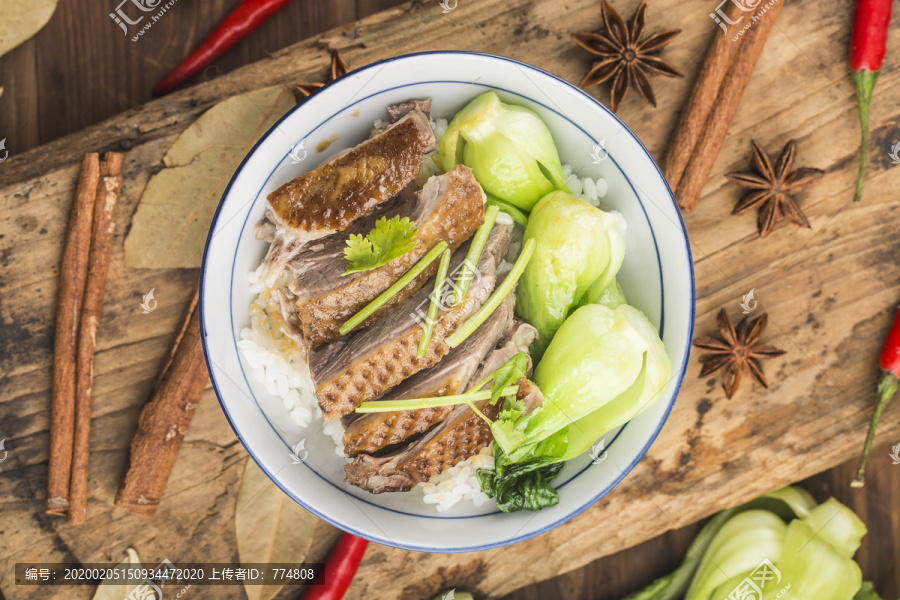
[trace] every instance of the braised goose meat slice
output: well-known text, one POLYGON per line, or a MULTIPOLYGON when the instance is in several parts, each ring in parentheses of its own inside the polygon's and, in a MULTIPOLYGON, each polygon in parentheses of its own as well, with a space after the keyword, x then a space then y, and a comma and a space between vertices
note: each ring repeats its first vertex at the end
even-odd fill
MULTIPOLYGON (((484 198, 482 190, 468 167, 459 164, 446 174, 430 178, 412 202, 402 202, 398 212, 391 211, 387 218, 397 214, 414 222, 417 229, 417 244, 412 250, 381 267, 343 276, 347 263, 343 253, 350 230, 330 236, 298 254, 287 263, 297 283, 291 288, 296 297, 297 316, 308 347, 314 349, 338 338, 341 325, 394 283, 438 242, 444 240, 453 251, 471 237, 484 220, 484 198)), ((370 326, 383 314, 412 296, 436 271, 439 264, 436 260, 421 274, 364 322, 359 328, 370 326)), ((364 218, 365 227, 361 234, 366 235, 371 229, 368 218, 364 218)), ((358 230, 354 222, 352 230, 358 230)))
MULTIPOLYGON (((330 261, 339 261, 342 266, 346 264, 343 254, 347 238, 351 235, 367 235, 372 229, 379 218, 396 214, 411 214, 415 211, 418 195, 411 184, 395 198, 381 205, 367 215, 358 219, 345 231, 328 236, 295 251, 294 256, 275 257, 276 264, 281 264, 286 261, 288 268, 294 261, 325 264, 330 261)), ((270 314, 279 314, 280 320, 274 320, 274 325, 293 341, 305 356, 308 346, 300 313, 297 307, 298 294, 304 294, 305 285, 297 280, 297 272, 292 273, 285 270, 274 280, 266 283, 270 287, 267 301, 270 309, 270 314)), ((266 217, 257 224, 254 233, 258 239, 271 243, 270 254, 274 252, 277 227, 271 219, 269 210, 266 217)))
MULTIPOLYGON (((453 349, 434 367, 420 372, 386 393, 385 397, 392 399, 409 399, 460 394, 471 384, 474 375, 488 354, 513 327, 514 294, 510 294, 500 306, 464 343, 453 349)), ((346 456, 353 457, 360 453, 373 454, 404 441, 413 435, 423 432, 446 417, 454 407, 446 406, 393 412, 360 414, 352 413, 343 417, 345 431, 343 439, 346 456)))
MULTIPOLYGON (((362 454, 355 457, 351 463, 345 465, 346 481, 373 493, 408 491, 417 484, 427 480, 462 461, 472 457, 493 441, 490 427, 468 404, 455 406, 446 419, 427 432, 424 436, 388 454, 377 456, 362 454)), ((476 403, 476 407, 490 420, 496 419, 502 403, 491 404, 489 400, 476 403)), ((538 393, 521 394, 526 406, 525 415, 540 406, 541 399, 538 393)))
POLYGON ((275 225, 274 240, 265 260, 267 266, 265 280, 270 283, 278 276, 282 267, 290 257, 309 242, 348 228, 352 222, 397 195, 416 179, 422 166, 425 154, 435 149, 435 138, 427 114, 419 111, 411 111, 380 134, 347 151, 339 153, 315 169, 283 185, 268 195, 269 209, 267 216, 275 225))
MULTIPOLYGON (((415 355, 423 330, 421 317, 426 313, 433 286, 433 279, 414 295, 367 328, 340 338, 310 353, 309 363, 319 405, 327 421, 351 412, 363 402, 373 399, 421 370, 434 366, 448 353, 449 347, 445 340, 461 323, 484 303, 494 287, 496 277, 495 272, 508 247, 509 237, 506 226, 496 225, 491 232, 464 301, 459 305, 452 307, 440 306, 427 352, 423 359, 417 359, 415 355)), ((450 273, 457 271, 465 258, 467 243, 455 252, 450 264, 450 273)))
POLYGON ((383 132, 313 170, 283 185, 267 196, 277 225, 289 230, 307 241, 320 238, 331 233, 344 230, 356 219, 372 210, 376 206, 394 197, 418 176, 425 153, 435 148, 435 139, 427 115, 418 111, 411 111, 383 132))
POLYGON ((391 123, 395 123, 410 112, 417 111, 428 115, 430 112, 432 100, 429 98, 424 100, 418 100, 412 99, 396 105, 388 106, 387 110, 391 123))

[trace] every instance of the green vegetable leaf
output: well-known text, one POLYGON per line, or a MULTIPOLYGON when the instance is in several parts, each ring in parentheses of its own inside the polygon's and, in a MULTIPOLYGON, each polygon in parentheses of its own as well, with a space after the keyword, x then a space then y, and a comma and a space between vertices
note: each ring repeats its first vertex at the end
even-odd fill
POLYGON ((876 591, 872 582, 868 581, 864 581, 860 589, 854 597, 854 600, 882 600, 882 598, 876 591))
MULTIPOLYGON (((524 445, 528 440, 524 430, 528 419, 499 418, 491 424, 492 434, 494 438, 494 445, 502 447, 506 453, 513 451, 524 445)), ((507 413, 507 417, 512 417, 513 413, 507 413)), ((530 452, 529 456, 534 454, 530 452)))
POLYGON ((507 421, 516 421, 526 409, 524 401, 517 400, 514 396, 508 396, 505 401, 503 408, 499 413, 498 420, 507 421))
POLYGON ((491 403, 494 404, 500 397, 503 389, 516 383, 519 379, 525 376, 525 372, 528 366, 528 356, 523 352, 519 352, 508 360, 493 373, 493 382, 491 386, 491 403))
POLYGON ((791 582, 790 596, 813 599, 828 598, 832 600, 851 600, 862 585, 862 575, 859 565, 846 555, 845 548, 836 548, 827 538, 817 534, 807 518, 792 521, 788 527, 781 561, 775 562, 776 567, 781 571, 783 582, 791 582))
MULTIPOLYGON (((534 360, 540 360, 543 353, 567 318, 582 304, 590 304, 601 300, 604 291, 612 285, 624 259, 627 244, 620 230, 621 216, 596 209, 568 193, 554 192, 542 198, 531 211, 524 233, 523 243, 534 241, 536 245, 534 256, 524 270, 516 297, 515 315, 533 326, 539 331, 538 340, 532 345, 531 352, 534 360)), ((617 300, 607 305, 613 309, 616 304, 617 300)))
POLYGON ((571 424, 568 449, 562 459, 567 460, 585 452, 606 432, 632 419, 657 401, 671 379, 672 369, 663 344, 655 328, 640 311, 624 303, 614 310, 598 304, 589 304, 578 309, 564 321, 534 371, 533 379, 545 397, 544 406, 521 419, 516 428, 524 428, 523 435, 509 438, 498 438, 514 461, 533 453, 532 446, 571 424))
POLYGON ((417 244, 417 230, 412 221, 407 217, 401 218, 397 215, 389 220, 385 217, 380 218, 371 232, 366 236, 351 234, 347 242, 347 246, 344 250, 344 255, 348 262, 344 275, 362 271, 367 271, 382 266, 412 250, 417 244))
POLYGON ((537 457, 525 462, 511 463, 499 445, 494 444, 495 469, 478 469, 476 473, 481 488, 489 497, 494 499, 498 507, 505 512, 515 512, 521 510, 536 511, 559 503, 559 495, 550 483, 559 473, 564 465, 560 462, 552 462, 554 457, 537 457))
POLYGON ((442 166, 446 172, 461 162, 472 169, 476 179, 487 194, 526 211, 530 210, 541 197, 554 190, 569 191, 554 141, 549 129, 537 113, 526 107, 502 102, 493 91, 480 94, 455 115, 441 139, 439 146, 442 166))
POLYGON ((689 590, 685 596, 685 600, 709 600, 712 596, 716 600, 725 600, 720 595, 712 593, 722 588, 724 584, 729 583, 725 596, 733 589, 729 574, 736 574, 751 571, 766 560, 777 564, 783 554, 787 527, 782 519, 770 511, 758 509, 752 509, 740 513, 730 518, 721 528, 712 540, 700 561, 689 590))
POLYGON ((606 288, 599 289, 591 287, 579 303, 580 305, 593 304, 599 304, 614 309, 623 304, 629 304, 621 286, 617 280, 613 280, 606 288))
POLYGON ((625 600, 683 600, 700 564, 720 530, 736 515, 751 509, 763 509, 771 511, 786 520, 806 516, 817 503, 804 489, 793 486, 771 492, 747 503, 724 510, 713 517, 700 531, 688 550, 683 562, 674 572, 655 581, 646 588, 628 596, 625 600))
POLYGON ((817 536, 823 539, 833 546, 835 550, 849 558, 853 556, 861 545, 861 541, 867 531, 865 524, 850 508, 831 498, 811 510, 805 519, 817 536))

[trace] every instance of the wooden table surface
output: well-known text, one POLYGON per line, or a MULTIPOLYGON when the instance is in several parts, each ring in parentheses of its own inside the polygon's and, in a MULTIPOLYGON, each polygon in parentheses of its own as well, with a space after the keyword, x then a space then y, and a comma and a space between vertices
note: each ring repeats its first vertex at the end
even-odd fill
MULTIPOLYGON (((44 31, 0 59, 0 139, 5 138, 11 157, 99 122, 150 100, 152 88, 239 0, 182 0, 136 44, 125 39, 107 17, 115 2, 60 0, 58 10, 44 31)), ((888 457, 889 446, 900 440, 882 437, 872 455, 869 485, 862 491, 849 489, 853 460, 806 480, 805 485, 820 500, 834 495, 865 518, 870 530, 858 555, 865 577, 874 581, 886 600, 900 595, 900 470, 888 457)), ((698 525, 686 525, 631 548, 590 563, 558 577, 516 590, 505 597, 509 600, 548 598, 615 599, 677 566, 698 525)), ((309 0, 294 2, 207 70, 197 81, 211 80, 236 68, 264 58, 296 42, 398 4, 395 0, 309 0)), ((47 352, 46 338, 35 345, 18 337, 31 334, 33 323, 8 323, 4 305, 15 303, 5 275, 17 266, 7 260, 6 245, 0 236, 0 366, 0 401, 12 394, 5 386, 10 380, 13 352, 47 352)), ((810 23, 821 22, 829 32, 838 32, 833 42, 845 47, 849 28, 849 10, 827 1, 821 10, 828 16, 807 14, 810 23)), ((30 429, 31 423, 5 406, 0 412, 0 437, 16 438, 16 427, 30 429)), ((874 137, 880 144, 872 160, 885 167, 882 146, 900 136, 887 119, 874 137)), ((193 444, 220 444, 217 452, 243 458, 233 439, 207 440, 188 439, 187 453, 193 444)), ((43 515, 40 503, 34 502, 30 516, 44 533, 64 525, 43 515)), ((897 80, 879 85, 875 102, 896 106, 897 80)), ((43 487, 42 470, 14 464, 24 474, 16 483, 43 487)), ((8 539, 17 533, 6 527, 0 529, 0 559, 8 547, 26 548, 29 541, 8 539)), ((644 109, 633 91, 619 113, 626 119, 644 109)), ((807 66, 846 80, 845 67, 832 62, 807 66)), ((14 493, 12 502, 4 492, 0 512, 22 509, 24 493, 14 493)), ((871 336, 868 347, 873 353, 885 319, 858 334, 871 336)), ((71 533, 63 537, 72 546, 62 549, 67 556, 76 556, 84 545, 71 533)), ((218 408, 207 401, 207 414, 199 413, 195 428, 217 418, 218 408)), ((853 387, 848 393, 861 395, 855 400, 863 409, 873 396, 867 388, 853 387)), ((648 19, 654 30, 668 25, 652 4, 648 19)), ((684 57, 690 64, 679 65, 692 78, 702 54, 684 57)), ((714 307, 707 299, 701 331, 708 334, 714 307)), ((803 164, 816 164, 816 148, 802 147, 803 164)), ((718 386, 705 385, 705 397, 724 403, 718 386)), ((9 597, 22 597, 3 574, 4 590, 9 597)), ((793 400, 804 410, 819 410, 823 405, 802 406, 807 399, 798 393, 793 400)), ((130 429, 138 404, 118 422, 130 429)), ((687 523, 679 514, 666 514, 671 526, 687 523)), ((27 405, 29 415, 48 407, 37 402, 27 405)), ((153 364, 141 363, 147 382, 152 378, 153 364)), ((166 323, 150 333, 165 339, 166 323)), ((810 464, 816 464, 816 445, 809 446, 810 464)), ((624 0, 622 12, 627 15, 636 3, 624 0)), ((0 214, 1 221, 12 224, 17 215, 0 214)), ((592 90, 604 101, 608 92, 606 87, 592 90)), ((580 71, 587 59, 573 52, 580 62, 572 71, 580 71)), ((5 169, 26 167, 8 163, 0 165, 0 177, 5 169)), ((856 447, 841 450, 842 459, 854 454, 856 447)), ((701 18, 709 3, 691 11, 701 18)), ((616 532, 596 531, 597 541, 616 532)), ((504 53, 486 41, 483 50, 504 53)), ((841 111, 852 109, 852 100, 844 99, 841 111)), ((818 10, 815 3, 805 2, 806 12, 818 10)), ((847 96, 846 81, 834 83, 847 96)), ((777 124, 777 112, 762 133, 777 124)), ((827 376, 840 379, 840 373, 829 368, 827 376)), ((714 238, 707 236, 702 243, 715 247, 714 238)), ((843 143, 854 138, 855 130, 842 137, 843 143)), ((885 281, 885 286, 897 290, 897 281, 885 281)), ((47 443, 45 436, 24 445, 47 443)), ((697 377, 694 361, 687 377, 697 377)), ((599 23, 599 2, 592 23, 599 23)), ((27 553, 18 553, 11 558, 25 560, 27 553)), ((187 283, 193 275, 185 272, 181 278, 187 283)), ((897 111, 883 109, 885 119, 897 111)), ((869 413, 856 419, 861 426, 869 413)), ((32 226, 28 218, 17 225, 32 226)), ((864 430, 858 427, 860 445, 864 430)), ((0 491, 11 490, 0 482, 0 491)), ((749 381, 742 392, 749 395, 749 381)), ((531 34, 541 36, 539 26, 531 34)), ((800 48, 809 40, 797 40, 800 48)), ((666 513, 670 503, 658 509, 666 513)), ((871 366, 872 360, 856 362, 871 366)), ((824 221, 813 226, 824 229, 824 221)), ((557 572, 569 570, 561 564, 557 572)), ((801 102, 795 97, 784 102, 801 102)), ((868 384, 873 377, 861 377, 868 384)))

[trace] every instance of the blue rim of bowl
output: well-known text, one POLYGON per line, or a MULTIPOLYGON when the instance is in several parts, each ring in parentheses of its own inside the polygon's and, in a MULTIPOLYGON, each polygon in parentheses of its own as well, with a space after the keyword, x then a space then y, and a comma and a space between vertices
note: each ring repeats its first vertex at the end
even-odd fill
MULTIPOLYGON (((358 531, 320 512, 298 498, 275 477, 244 442, 242 437, 223 401, 209 356, 205 318, 204 296, 207 256, 223 204, 220 200, 212 220, 205 245, 200 274, 199 314, 202 346, 212 385, 220 405, 231 427, 249 455, 266 474, 286 495, 319 518, 336 527, 368 540, 409 551, 454 553, 469 552, 504 547, 538 536, 563 524, 582 513, 617 486, 644 456, 659 434, 667 421, 682 386, 690 351, 690 344, 693 337, 696 295, 692 254, 684 223, 673 194, 657 163, 638 137, 613 113, 595 98, 576 86, 556 75, 533 65, 507 57, 476 51, 426 51, 401 55, 372 63, 353 71, 354 76, 376 67, 400 60, 431 55, 469 55, 507 62, 552 78, 578 93, 612 118, 633 137, 656 170, 666 189, 679 220, 680 230, 684 239, 690 277, 689 319, 685 352, 673 393, 659 424, 646 443, 629 465, 608 485, 590 500, 579 507, 570 511, 563 517, 537 530, 499 542, 474 546, 449 548, 411 545, 397 543, 387 538, 381 538, 358 531)), ((286 118, 302 107, 304 102, 293 107, 274 124, 254 145, 242 160, 222 194, 224 199, 249 159, 286 118)), ((345 75, 321 87, 316 93, 343 79, 345 75)), ((405 514, 417 519, 423 516, 405 514)), ((362 500, 351 494, 352 500, 362 500)), ((393 510, 378 505, 381 510, 393 510)), ((483 515, 474 515, 466 518, 475 518, 483 515)), ((625 177, 631 187, 631 181, 625 177)))

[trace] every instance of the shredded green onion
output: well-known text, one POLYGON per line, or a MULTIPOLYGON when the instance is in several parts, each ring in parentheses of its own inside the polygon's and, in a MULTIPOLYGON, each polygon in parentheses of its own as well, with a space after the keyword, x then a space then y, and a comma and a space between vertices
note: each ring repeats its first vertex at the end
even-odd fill
POLYGON ((485 212, 484 222, 477 230, 473 237, 467 254, 456 280, 456 291, 451 305, 456 306, 463 302, 486 244, 487 239, 499 213, 499 208, 495 206, 489 206, 485 212))
MULTIPOLYGON (((435 407, 451 406, 483 400, 491 399, 490 389, 481 391, 471 391, 463 394, 404 400, 379 400, 364 402, 357 408, 355 412, 364 413, 392 412, 406 410, 412 410, 435 407)), ((514 394, 520 389, 516 386, 509 386, 502 391, 502 395, 514 394)))
POLYGON ((343 324, 339 329, 340 335, 345 335, 363 322, 409 284, 416 277, 424 271, 448 246, 446 242, 440 241, 421 259, 412 267, 396 282, 343 324))
POLYGON ((442 253, 437 273, 433 292, 430 297, 430 302, 426 319, 423 325, 423 332, 417 349, 416 358, 421 361, 426 355, 428 346, 433 334, 434 325, 441 299, 441 293, 443 288, 443 284, 448 272, 450 259, 452 252, 448 249, 442 253))
POLYGON ((486 302, 466 321, 452 334, 446 338, 446 342, 451 348, 455 348, 474 332, 499 306, 506 296, 511 292, 521 276, 525 268, 533 255, 535 247, 535 238, 527 239, 520 254, 508 275, 500 285, 494 291, 486 302))

